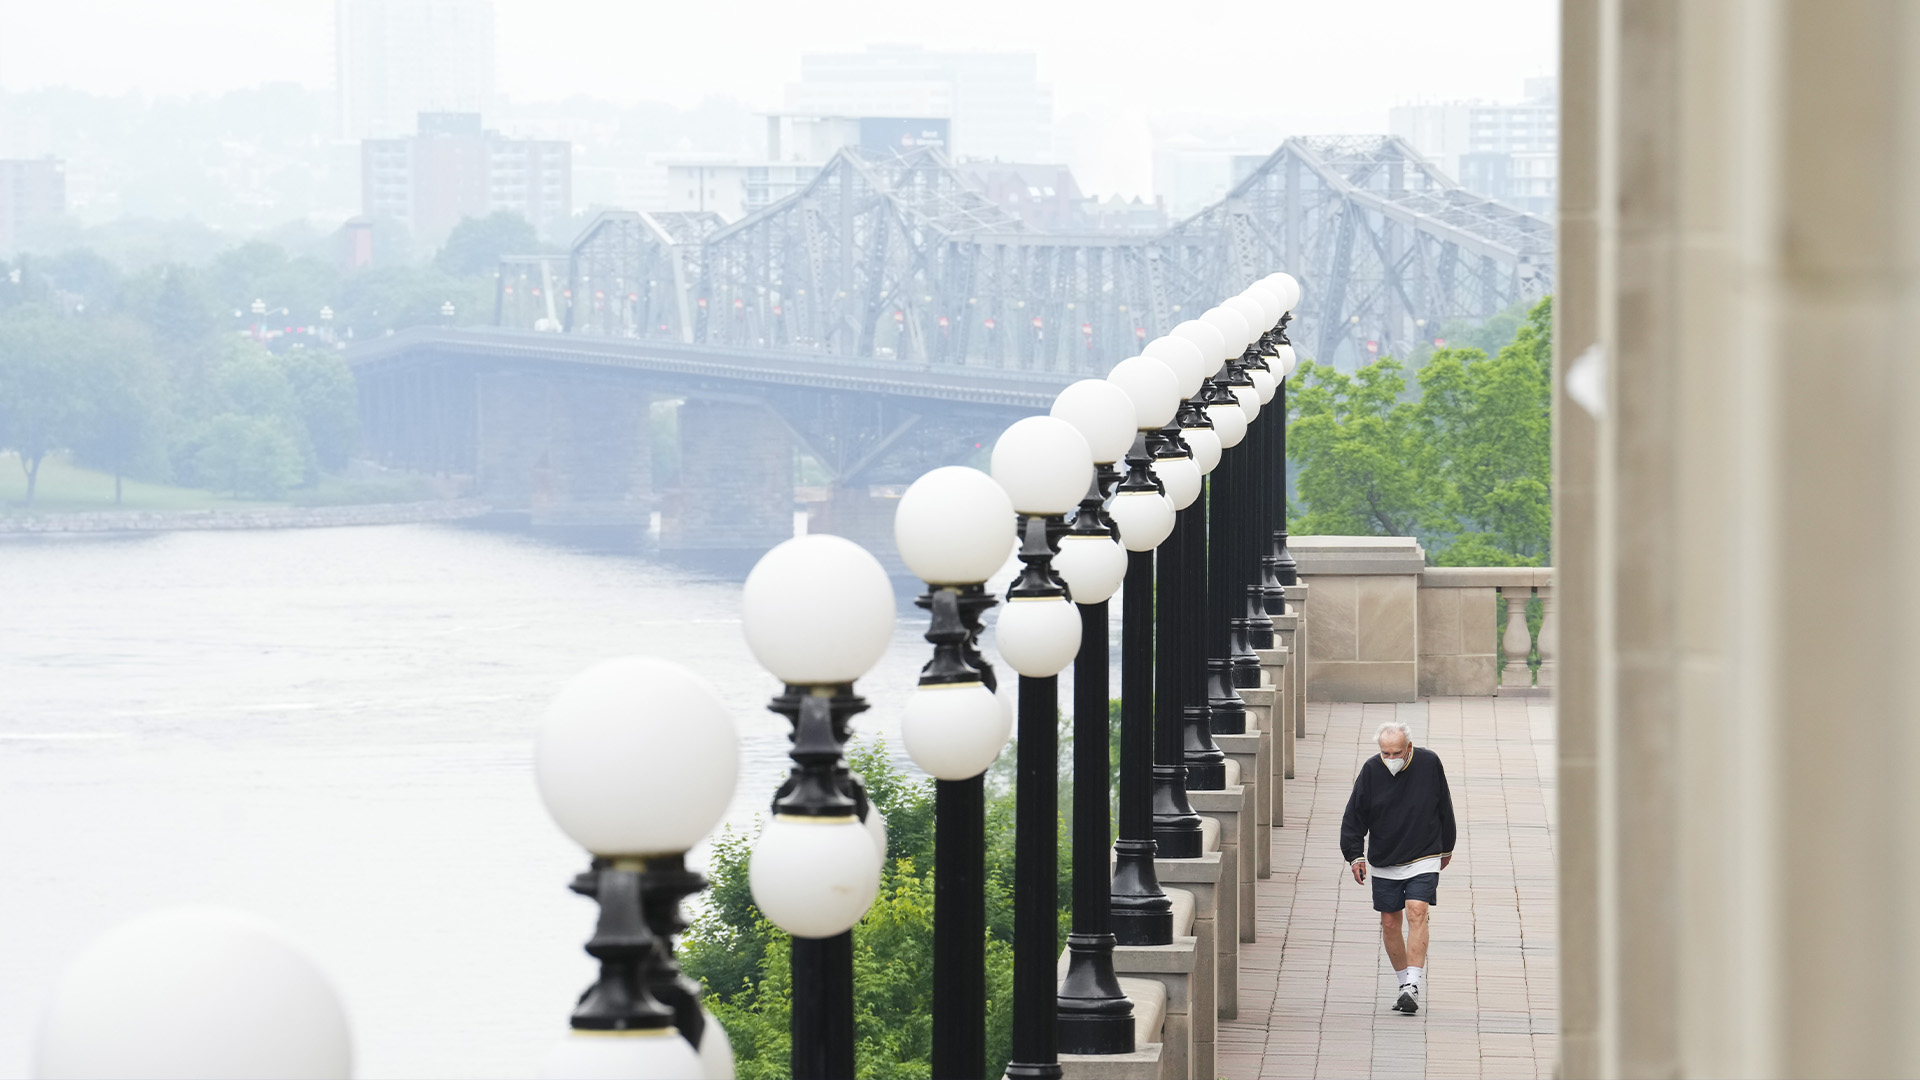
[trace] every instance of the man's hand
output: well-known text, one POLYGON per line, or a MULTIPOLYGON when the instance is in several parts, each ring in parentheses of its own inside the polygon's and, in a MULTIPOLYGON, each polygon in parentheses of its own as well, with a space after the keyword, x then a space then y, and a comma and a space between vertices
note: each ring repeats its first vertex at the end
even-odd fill
POLYGON ((1356 883, 1365 884, 1367 869, 1365 859, 1356 859, 1351 865, 1351 870, 1356 883))
POLYGON ((1446 869, 1451 860, 1452 856, 1450 854, 1442 856, 1440 867, 1442 870, 1446 869))

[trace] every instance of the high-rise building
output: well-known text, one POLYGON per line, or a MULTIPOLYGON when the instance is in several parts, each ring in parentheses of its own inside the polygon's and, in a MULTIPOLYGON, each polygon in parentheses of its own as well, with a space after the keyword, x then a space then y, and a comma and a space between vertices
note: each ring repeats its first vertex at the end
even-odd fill
POLYGON ((991 159, 1005 161, 1046 161, 1052 159, 1052 88, 1037 81, 1037 59, 1034 53, 940 52, 909 45, 875 45, 860 53, 815 53, 802 55, 802 81, 785 86, 786 111, 817 116, 944 118, 951 122, 949 152, 955 159, 991 159))
POLYGON ((59 219, 66 211, 66 188, 65 163, 60 159, 47 157, 27 160, 0 160, 0 254, 12 253, 21 242, 23 232, 33 226, 59 219))
POLYGON ((1395 106, 1389 113, 1390 132, 1406 139, 1413 147, 1470 190, 1537 214, 1552 214, 1557 196, 1558 118, 1557 79, 1546 77, 1525 79, 1523 102, 1501 104, 1476 101, 1395 106))
POLYGON ((571 227, 571 144, 565 141, 512 139, 484 129, 477 113, 422 113, 417 134, 403 138, 369 139, 362 143, 363 214, 371 218, 389 218, 407 226, 418 243, 439 244, 464 217, 482 217, 502 209, 523 215, 545 238, 562 239, 571 227))
POLYGON ((412 131, 416 115, 429 112, 480 113, 492 104, 494 65, 494 14, 492 0, 336 0, 336 85, 341 135, 347 139, 394 137, 412 131))

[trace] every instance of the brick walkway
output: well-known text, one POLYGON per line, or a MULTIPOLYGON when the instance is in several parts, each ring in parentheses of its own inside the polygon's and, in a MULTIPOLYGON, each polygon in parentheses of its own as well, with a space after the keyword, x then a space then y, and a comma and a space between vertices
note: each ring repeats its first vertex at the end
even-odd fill
POLYGON ((1223 1077, 1551 1077, 1556 1054, 1556 920, 1552 834, 1554 726, 1550 702, 1524 699, 1440 698, 1413 704, 1309 704, 1306 739, 1299 743, 1297 777, 1287 785, 1288 827, 1273 832, 1273 877, 1258 883, 1259 942, 1241 947, 1240 1018, 1220 1023, 1219 1070, 1223 1077), (1456 857, 1444 874, 1433 916, 1426 996, 1421 1013, 1410 1018, 1388 1010, 1397 984, 1383 952, 1369 888, 1354 884, 1338 853, 1338 829, 1351 783, 1379 722, 1396 717, 1408 723, 1417 744, 1436 750, 1446 766, 1461 831, 1456 857))

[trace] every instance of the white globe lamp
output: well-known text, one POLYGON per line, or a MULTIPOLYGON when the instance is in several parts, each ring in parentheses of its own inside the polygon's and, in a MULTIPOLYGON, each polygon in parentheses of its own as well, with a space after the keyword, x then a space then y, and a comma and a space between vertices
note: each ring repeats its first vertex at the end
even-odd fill
POLYGON ((983 773, 998 757, 1011 733, 1013 717, 994 693, 977 681, 917 686, 908 700, 901 721, 901 739, 910 757, 923 770, 938 780, 966 780, 983 773))
POLYGON ((1207 415, 1213 424, 1213 429, 1224 448, 1231 448, 1238 445, 1245 437, 1248 423, 1246 414, 1236 396, 1235 402, 1210 404, 1206 408, 1207 415))
POLYGON ((272 925, 248 913, 216 907, 187 907, 154 912, 120 925, 96 940, 66 969, 48 1004, 35 1038, 33 1074, 48 1079, 114 1077, 271 1078, 275 1080, 342 1080, 352 1074, 352 1051, 347 1019, 335 989, 305 953, 272 925))
POLYGON ((1182 429, 1182 435, 1191 450, 1193 461, 1203 475, 1208 475, 1217 467, 1222 457, 1223 445, 1217 432, 1212 427, 1196 427, 1182 429))
POLYGON ((1227 357, 1229 361, 1240 356, 1251 342, 1254 336, 1244 317, 1238 312, 1226 306, 1217 306, 1202 314, 1201 321, 1219 330, 1228 349, 1227 357))
POLYGON ((1204 376, 1210 377, 1217 373, 1229 357, 1228 342, 1216 327, 1201 320, 1189 320, 1178 324, 1170 331, 1170 335, 1192 341, 1201 351, 1205 361, 1204 376))
POLYGON ((1144 356, 1124 359, 1108 373, 1107 380, 1125 392, 1134 405, 1136 431, 1159 430, 1173 420, 1181 399, 1179 378, 1164 361, 1144 356))
POLYGON ((1071 665, 1080 643, 1081 623, 1075 605, 1063 597, 1010 597, 1002 609, 994 628, 995 645, 1002 658, 1020 675, 1030 678, 1047 678, 1058 674, 1071 665))
POLYGON ((1105 379, 1087 379, 1071 384, 1057 395, 1049 414, 1070 424, 1086 439, 1095 465, 1112 464, 1121 460, 1132 443, 1136 432, 1134 402, 1119 386, 1105 379))
POLYGON ((928 471, 907 488, 895 509, 894 538, 902 559, 915 575, 935 586, 983 583, 1005 564, 1012 548, 1013 505, 1004 488, 985 472, 961 466, 947 466, 928 471))
POLYGON ((1142 355, 1160 360, 1174 370, 1179 382, 1179 396, 1184 399, 1191 398, 1199 392, 1202 382, 1210 373, 1207 361, 1198 345, 1186 338, 1167 335, 1152 340, 1142 351, 1142 355))
POLYGON ((1175 524, 1175 509, 1168 497, 1155 490, 1131 491, 1121 490, 1116 493, 1107 508, 1108 515, 1120 529, 1122 545, 1130 551, 1143 552, 1153 550, 1169 536, 1175 524))
POLYGON ((1006 491, 1017 514, 1037 516, 1062 516, 1075 508, 1092 482, 1093 454, 1085 437, 1069 422, 1052 416, 1033 416, 1018 421, 1001 434, 991 454, 991 477, 1006 491))
POLYGON ((676 662, 648 657, 626 657, 603 661, 570 680, 550 702, 535 745, 535 773, 541 796, 557 825, 590 853, 611 858, 682 853, 696 845, 723 816, 737 784, 739 734, 717 692, 704 680, 676 662))
MULTIPOLYGON (((682 1080, 712 1076, 701 1056, 673 1026, 629 1031, 572 1031, 555 1044, 543 1059, 538 1075, 543 1080, 682 1080)), ((707 1034, 719 1027, 709 1018, 707 1034)), ((727 1063, 730 1071, 732 1057, 729 1050, 727 1063)))
POLYGON ((857 816, 815 817, 777 813, 763 828, 750 857, 749 882, 754 901, 772 923, 796 937, 829 938, 852 928, 868 910, 878 893, 881 859, 872 836, 857 816))
POLYGON ((1168 458, 1156 458, 1153 463, 1154 470, 1166 489, 1166 496, 1177 510, 1184 510, 1197 499, 1201 491, 1203 475, 1199 467, 1190 456, 1168 458))
POLYGON ((749 647, 760 664, 787 685, 806 686, 849 684, 859 678, 883 655, 890 641, 895 617, 895 598, 889 577, 877 559, 857 544, 838 536, 814 534, 783 541, 762 557, 749 574, 742 591, 742 622, 749 647))
POLYGON ((1124 578, 1127 562, 1124 548, 1106 534, 1076 534, 1071 532, 1060 539, 1058 552, 1053 558, 1052 567, 1067 584, 1071 598, 1076 604, 1089 605, 1106 602, 1117 592, 1124 578))

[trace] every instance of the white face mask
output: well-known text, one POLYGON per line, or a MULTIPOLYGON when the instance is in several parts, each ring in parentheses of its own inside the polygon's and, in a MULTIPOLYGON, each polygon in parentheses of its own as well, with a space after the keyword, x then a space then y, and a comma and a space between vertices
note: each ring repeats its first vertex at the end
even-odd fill
POLYGON ((1401 758, 1388 758, 1383 755, 1382 759, 1385 766, 1391 775, 1395 775, 1405 767, 1410 757, 1409 751, 1409 757, 1401 758))

